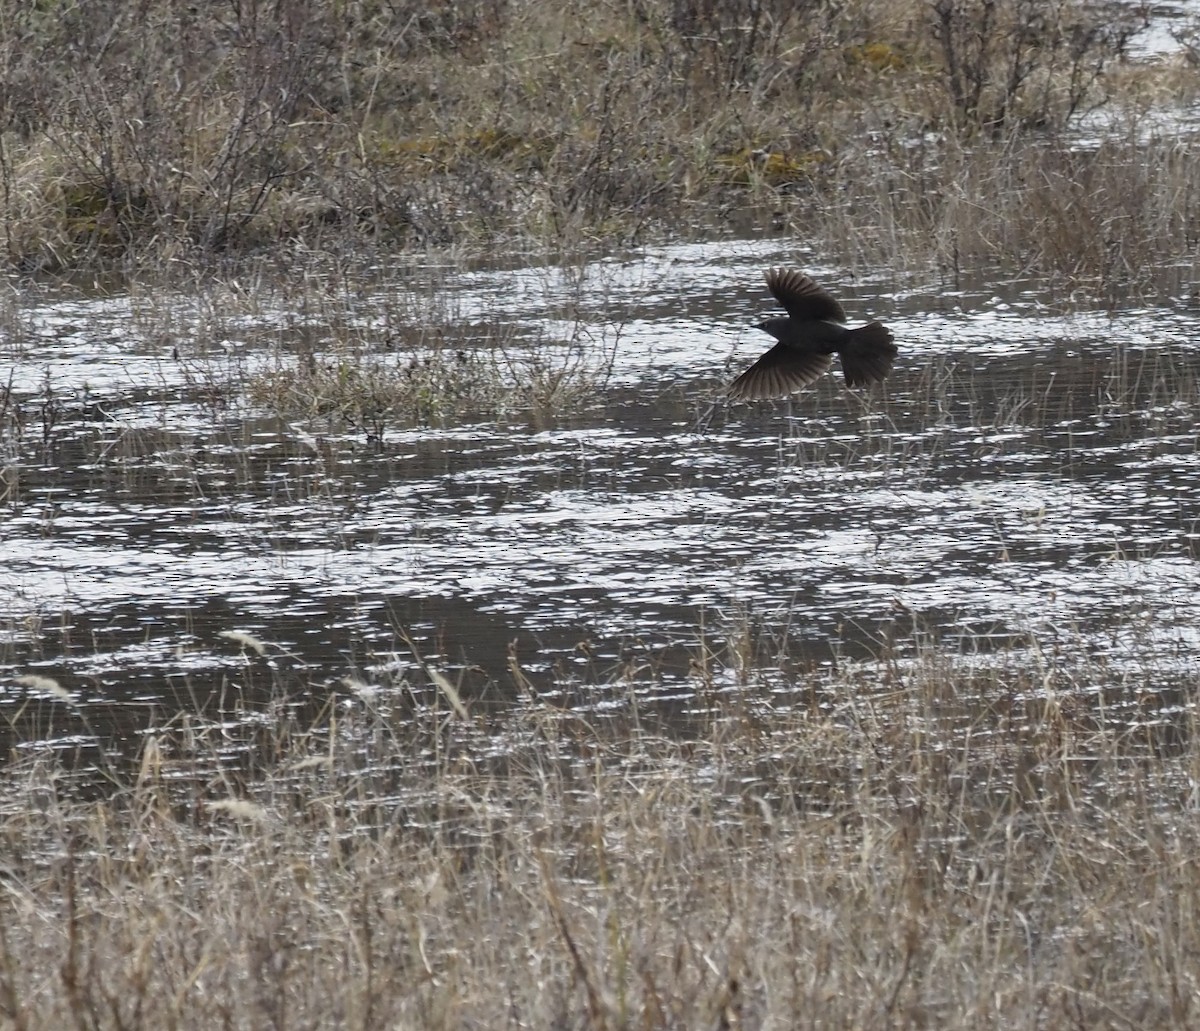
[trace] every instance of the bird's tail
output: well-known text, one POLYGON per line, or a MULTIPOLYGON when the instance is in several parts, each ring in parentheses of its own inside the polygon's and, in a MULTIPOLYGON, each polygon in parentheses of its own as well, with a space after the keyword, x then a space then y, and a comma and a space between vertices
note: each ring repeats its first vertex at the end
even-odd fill
POLYGON ((847 386, 856 387, 883 380, 889 374, 898 351, 893 341, 893 334, 881 323, 877 321, 850 331, 846 341, 840 348, 840 357, 847 386))

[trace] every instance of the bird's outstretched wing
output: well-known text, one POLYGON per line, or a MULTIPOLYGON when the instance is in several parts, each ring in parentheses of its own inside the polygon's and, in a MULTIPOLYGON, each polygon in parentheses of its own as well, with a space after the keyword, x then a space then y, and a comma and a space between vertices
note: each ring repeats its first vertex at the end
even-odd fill
POLYGON ((846 316, 840 303, 810 278, 796 270, 770 269, 765 275, 768 288, 793 320, 829 320, 845 322, 846 316))
POLYGON ((832 362, 832 355, 802 350, 780 343, 770 349, 728 387, 728 395, 735 399, 751 400, 783 397, 814 382, 829 369, 832 362))

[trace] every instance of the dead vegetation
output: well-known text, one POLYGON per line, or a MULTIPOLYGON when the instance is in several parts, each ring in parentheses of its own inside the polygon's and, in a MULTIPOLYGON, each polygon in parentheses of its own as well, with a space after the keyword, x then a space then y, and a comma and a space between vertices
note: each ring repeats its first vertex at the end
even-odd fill
MULTIPOLYGON (((1149 91, 1118 73, 1137 21, 1072 0, 957 0, 851 3, 646 0, 602 4, 504 0, 425 4, 295 0, 222 6, 107 0, 89 4, 19 5, 0 25, 0 216, 8 263, 31 272, 116 264, 145 270, 295 247, 325 252, 386 248, 579 246, 590 240, 633 240, 712 227, 732 208, 748 205, 796 213, 838 210, 868 238, 888 233, 888 209, 854 203, 866 192, 885 196, 904 222, 917 222, 966 160, 979 165, 989 188, 1018 177, 1039 152, 1068 163, 1074 144, 1061 133, 1098 108, 1116 108, 1149 91), (942 170, 932 183, 904 157, 915 144, 919 159, 942 170)), ((1065 200, 1057 183, 1030 178, 1024 191, 1046 189, 1048 205, 1065 200)), ((1039 235, 1025 235, 1020 249, 1040 251, 1039 235)), ((993 241, 989 257, 1003 256, 1008 241, 993 241)))
MULTIPOLYGON (((217 712, 180 715, 147 736, 132 770, 109 769, 110 788, 89 802, 53 754, 34 751, 7 766, 0 784, 6 911, 0 934, 0 1009, 12 1027, 623 1027, 944 1026, 1190 1026, 1200 990, 1189 956, 1196 950, 1199 828, 1191 802, 1197 729, 1154 675, 1105 692, 1105 708, 1080 703, 1093 673, 1032 647, 960 664, 935 650, 791 678, 787 689, 740 665, 734 654, 697 653, 697 704, 686 728, 648 707, 635 718, 541 703, 517 665, 526 701, 497 715, 462 701, 444 676, 419 664, 381 682, 277 695, 262 719, 231 724, 217 712)), ((246 679, 267 675, 261 658, 248 657, 246 679)), ((55 695, 29 706, 74 704, 55 695)))

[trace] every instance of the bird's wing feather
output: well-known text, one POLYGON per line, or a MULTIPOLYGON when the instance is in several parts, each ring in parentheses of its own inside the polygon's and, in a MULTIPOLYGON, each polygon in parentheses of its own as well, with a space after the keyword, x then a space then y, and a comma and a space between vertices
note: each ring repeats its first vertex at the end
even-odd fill
POLYGON ((795 270, 771 269, 764 276, 771 292, 794 320, 829 320, 845 322, 846 316, 840 303, 832 296, 807 276, 795 270))
POLYGON ((750 400, 781 397, 810 385, 828 370, 832 363, 832 355, 801 351, 784 344, 776 344, 747 370, 730 384, 727 394, 734 398, 750 400))

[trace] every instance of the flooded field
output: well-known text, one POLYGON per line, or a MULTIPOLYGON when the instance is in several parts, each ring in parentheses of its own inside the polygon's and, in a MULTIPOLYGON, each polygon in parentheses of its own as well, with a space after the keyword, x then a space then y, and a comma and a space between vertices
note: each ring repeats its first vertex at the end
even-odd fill
POLYGON ((131 6, 119 0, 46 17, 39 4, 1 24, 15 106, 4 136, 6 282, 0 309, 0 1017, 4 1027, 670 1028, 1195 1027, 1200 997, 1200 575, 1200 300, 1196 256, 1197 4, 976 1, 843 5, 816 20, 792 4, 699 3, 131 6), (900 346, 892 376, 869 390, 847 390, 838 369, 785 401, 730 402, 724 390, 772 343, 754 324, 778 313, 762 273, 780 266, 806 271, 843 303, 853 325, 881 319, 900 346))
POLYGON ((89 732, 119 740, 147 722, 235 693, 243 704, 287 674, 328 692, 418 667, 405 635, 473 700, 513 698, 512 658, 542 697, 585 708, 660 700, 686 710, 700 682, 737 691, 750 680, 786 693, 800 670, 821 671, 846 660, 900 660, 931 641, 964 663, 1001 651, 1008 661, 1084 671, 1088 689, 1166 695, 1195 680, 1199 602, 1198 310, 1186 295, 1154 308, 1106 309, 1031 282, 976 288, 878 275, 856 281, 776 238, 675 246, 573 268, 535 267, 465 273, 420 267, 377 270, 370 283, 296 310, 283 292, 240 305, 224 285, 192 298, 10 294, 0 542, 0 632, 6 700, 27 734, 75 747, 81 730, 64 706, 28 706, 39 693, 16 677, 51 676, 89 713, 89 732), (255 379, 297 361, 332 362, 332 334, 350 331, 384 364, 420 361, 434 321, 447 327, 462 365, 485 363, 504 376, 558 376, 581 386, 567 403, 478 414, 387 412, 357 429, 332 418, 282 419, 249 399, 255 379), (879 317, 891 327, 902 351, 885 390, 847 392, 836 373, 786 403, 729 404, 721 387, 766 347, 752 323, 774 311, 761 271, 777 263, 801 267, 841 295, 852 320, 879 317), (264 658, 246 650, 239 633, 266 644, 264 658))

